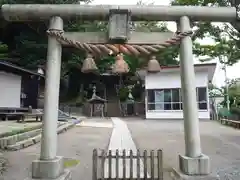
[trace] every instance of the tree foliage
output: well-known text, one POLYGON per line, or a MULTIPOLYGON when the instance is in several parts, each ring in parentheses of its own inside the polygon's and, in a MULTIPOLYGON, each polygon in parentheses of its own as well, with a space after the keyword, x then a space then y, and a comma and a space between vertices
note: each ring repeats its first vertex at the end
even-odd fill
MULTIPOLYGON (((36 68, 37 65, 44 65, 46 61, 47 47, 47 40, 46 31, 48 27, 48 22, 4 22, 0 28, 1 32, 0 39, 3 43, 7 44, 9 48, 9 52, 10 56, 14 58, 18 57, 22 58, 18 61, 18 64, 27 68, 36 68)), ((84 21, 78 18, 77 18, 67 21, 69 22, 64 22, 64 31, 76 31, 80 32, 93 31, 107 31, 107 22, 101 22, 97 21, 91 22, 84 21)), ((85 56, 85 52, 72 48, 63 48, 62 61, 62 76, 66 75, 72 67, 76 67, 81 66, 83 60, 85 56)), ((0 5, 5 4, 70 4, 79 3, 79 0, 53 0, 49 1, 43 0, 0 0, 0 5)), ((151 22, 139 22, 135 24, 135 31, 156 32, 167 31, 166 25, 165 23, 151 22)), ((176 59, 178 55, 178 48, 174 47, 158 53, 157 56, 161 64, 165 65, 172 64, 178 64, 178 61, 176 59)), ((130 69, 135 69, 140 66, 145 64, 140 61, 144 58, 126 57, 129 64, 132 68, 130 69)), ((104 57, 103 60, 105 61, 97 61, 100 68, 103 71, 108 68, 104 66, 107 66, 114 62, 114 60, 112 57, 104 57)), ((86 3, 90 2, 89 0, 87 1, 82 0, 86 3)))
MULTIPOLYGON (((19 65, 29 68, 36 68, 37 65, 44 65, 46 61, 47 49, 47 40, 46 31, 48 27, 48 21, 44 22, 7 22, 1 29, 1 40, 9 46, 9 54, 13 57, 19 57, 21 58, 18 62, 19 65)), ((84 54, 82 51, 72 48, 63 48, 62 59, 62 68, 63 76, 72 66, 76 66, 80 63, 84 56, 84 54)), ((92 31, 101 30, 102 23, 95 22, 84 22, 83 20, 75 18, 70 20, 64 24, 64 31, 92 31)), ((5 3, 14 4, 50 4, 66 4, 79 3, 79 0, 54 0, 50 1, 40 0, 5 0, 1 1, 0 5, 5 3)))
POLYGON ((209 87, 209 96, 213 98, 216 97, 224 97, 224 99, 222 103, 221 103, 225 108, 227 104, 227 100, 226 95, 228 94, 231 108, 232 107, 238 107, 239 109, 240 103, 240 79, 238 78, 236 79, 234 79, 227 82, 227 86, 217 87, 212 84, 209 87))
MULTIPOLYGON (((38 22, 10 23, 5 22, 1 23, 0 32, 1 30, 0 40, 4 43, 8 45, 8 49, 11 57, 21 57, 19 64, 28 68, 34 68, 40 64, 45 64, 47 49, 47 40, 46 31, 48 27, 48 22, 38 22)), ((194 41, 194 54, 202 57, 201 59, 205 61, 217 57, 226 56, 226 63, 230 65, 236 63, 240 55, 238 52, 239 42, 239 35, 230 24, 224 24, 221 26, 216 26, 209 22, 197 22, 193 24, 197 30, 193 40, 202 39, 205 37, 210 37, 217 43, 213 45, 202 45, 196 41, 194 41)), ((65 31, 106 31, 107 23, 97 21, 91 22, 87 22, 80 19, 72 19, 65 23, 64 26, 65 31)), ((63 75, 67 73, 71 67, 80 65, 85 55, 82 51, 72 48, 63 48, 63 58, 62 69, 63 75)), ((221 6, 226 6, 230 5, 228 1, 224 0, 174 0, 171 5, 221 6)), ((168 31, 166 23, 161 22, 138 22, 134 23, 134 31, 159 32, 168 31)), ((177 58, 179 53, 178 47, 172 47, 156 54, 161 64, 165 65, 178 64, 177 58)), ((53 0, 49 1, 43 0, 1 0, 0 5, 7 3, 10 4, 63 4, 80 3, 76 0, 53 0)), ((127 59, 133 59, 129 61, 129 64, 132 60, 137 67, 143 65, 142 58, 127 57, 127 59)), ((110 64, 107 62, 113 62, 112 57, 105 57, 106 62, 98 63, 102 67, 110 64)), ((141 1, 137 4, 143 4, 141 1)), ((105 67, 101 69, 107 69, 105 67)))
POLYGON ((8 46, 7 45, 0 42, 0 59, 8 58, 8 46))
MULTIPOLYGON (((201 56, 200 60, 204 61, 209 60, 214 58, 225 57, 219 60, 226 64, 233 65, 238 61, 240 57, 239 50, 240 44, 239 37, 239 33, 230 23, 226 23, 216 24, 209 22, 194 22, 193 24, 196 31, 194 45, 194 52, 197 56, 201 56), (197 40, 206 38, 206 37, 210 38, 216 43, 212 44, 204 45, 200 44, 197 40)), ((183 5, 204 6, 231 6, 229 0, 173 0, 172 5, 183 5)))

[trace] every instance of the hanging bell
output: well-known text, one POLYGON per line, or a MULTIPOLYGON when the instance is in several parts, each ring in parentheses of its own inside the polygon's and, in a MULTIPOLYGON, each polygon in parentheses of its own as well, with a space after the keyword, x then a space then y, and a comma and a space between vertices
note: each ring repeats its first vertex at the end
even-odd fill
POLYGON ((116 56, 116 60, 112 67, 112 72, 118 74, 128 73, 129 71, 129 67, 128 65, 123 58, 123 54, 119 54, 116 56))
POLYGON ((160 72, 161 68, 159 63, 156 58, 156 56, 152 56, 148 63, 148 67, 147 71, 150 73, 155 73, 160 72))
POLYGON ((88 54, 87 57, 83 62, 81 71, 84 73, 87 73, 96 72, 98 69, 96 65, 92 55, 90 54, 88 54))

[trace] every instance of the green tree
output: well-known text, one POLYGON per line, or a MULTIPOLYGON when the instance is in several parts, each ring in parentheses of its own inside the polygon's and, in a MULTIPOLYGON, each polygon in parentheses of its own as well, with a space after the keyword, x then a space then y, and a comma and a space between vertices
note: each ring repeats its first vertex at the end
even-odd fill
MULTIPOLYGON (((1 40, 9 46, 9 53, 13 58, 18 57, 22 57, 18 62, 18 64, 27 68, 36 68, 37 65, 41 64, 45 64, 46 60, 47 48, 47 40, 46 31, 48 27, 48 21, 44 22, 4 22, 5 25, 1 27, 1 40)), ((67 72, 71 66, 81 63, 81 59, 83 58, 84 54, 83 52, 73 48, 64 48, 62 56, 63 63, 62 64, 62 76, 67 72)), ((66 23, 65 21, 64 28, 65 31, 86 31, 94 29, 100 30, 99 22, 84 22, 80 19, 71 19, 66 23)), ((66 4, 79 3, 79 0, 55 0, 51 1, 39 0, 5 0, 0 2, 0 5, 7 3, 12 4, 50 4, 66 4)), ((84 2, 89 2, 88 0, 84 2)))
MULTIPOLYGON (((220 62, 228 65, 233 65, 240 59, 239 48, 240 43, 239 38, 239 33, 231 24, 227 23, 223 23, 220 25, 214 25, 214 23, 208 22, 196 22, 192 24, 196 30, 197 28, 194 38, 194 43, 193 50, 195 55, 200 56, 200 60, 205 61, 215 58, 219 58, 220 62), (206 38, 206 37, 211 38, 215 42, 214 45, 205 45, 199 44, 197 40, 206 38)), ((203 6, 231 6, 230 1, 226 0, 173 0, 172 5, 182 5, 203 6)))
POLYGON ((230 106, 237 107, 239 107, 240 105, 240 83, 239 79, 235 79, 231 81, 227 84, 229 84, 228 91, 229 96, 230 100, 230 106))
MULTIPOLYGON (((179 47, 177 46, 173 46, 162 50, 157 53, 156 54, 157 59, 161 65, 165 66, 172 65, 178 65, 179 63, 179 61, 177 60, 179 53, 179 47)), ((133 26, 134 26, 135 31, 142 32, 150 32, 148 33, 155 32, 167 32, 171 31, 167 28, 167 24, 166 22, 150 21, 141 21, 139 22, 134 22, 133 26)), ((136 4, 141 5, 154 5, 154 3, 146 3, 141 0, 136 4)), ((140 62, 139 65, 146 65, 147 62, 146 59, 145 60, 140 62)))
POLYGON ((221 103, 225 108, 227 104, 226 92, 227 94, 227 87, 228 89, 228 94, 230 102, 230 106, 233 107, 239 107, 240 105, 240 79, 238 78, 236 79, 234 79, 227 82, 227 86, 229 87, 224 86, 220 87, 220 88, 212 84, 210 84, 208 88, 209 88, 209 96, 214 98, 215 97, 225 97, 222 103, 221 103))
POLYGON ((8 46, 7 45, 0 42, 0 59, 3 59, 8 57, 8 46))
POLYGON ((224 89, 224 87, 220 87, 220 88, 211 83, 210 83, 208 87, 209 91, 209 97, 213 98, 216 97, 223 97, 224 95, 225 90, 224 92, 225 87, 224 89))
MULTIPOLYGON (((19 59, 17 64, 30 69, 35 69, 39 65, 44 65, 46 61, 47 49, 47 40, 46 31, 48 28, 48 21, 42 22, 7 22, 2 19, 0 30, 0 41, 1 41, 8 46, 8 53, 10 57, 19 59)), ((85 56, 85 52, 78 49, 64 47, 62 55, 62 78, 67 77, 71 73, 79 73, 82 62, 85 56)), ((85 21, 79 18, 74 18, 64 23, 64 31, 70 31, 84 32, 89 31, 102 31, 106 32, 107 28, 107 22, 93 21, 94 22, 85 21)), ((178 64, 177 58, 178 56, 178 47, 172 47, 155 54, 162 65, 174 65, 178 64)), ((79 3, 79 0, 54 0, 50 1, 42 0, 0 0, 0 5, 5 4, 66 4, 79 3)), ((151 22, 140 22, 135 24, 135 30, 138 31, 157 32, 168 31, 165 23, 151 22)), ((142 57, 124 56, 125 59, 133 73, 139 68, 146 65, 148 59, 142 57)), ((99 60, 95 60, 101 72, 105 72, 111 65, 115 61, 113 57, 107 56, 99 60)), ((79 74, 72 76, 77 87, 79 85, 81 80, 78 78, 79 74)), ((89 4, 90 0, 81 0, 89 4)), ((75 88, 77 93, 78 89, 79 88, 75 88)))
MULTIPOLYGON (((48 27, 48 22, 26 22, 22 23, 12 22, 3 22, 1 28, 1 34, 0 39, 9 46, 9 50, 11 57, 22 57, 18 62, 18 64, 27 68, 36 68, 37 65, 41 64, 45 64, 46 59, 47 47, 47 40, 46 31, 48 27)), ((64 24, 64 31, 77 31, 81 32, 90 31, 106 31, 107 26, 107 22, 101 22, 97 21, 91 22, 87 22, 80 19, 75 18, 70 20, 64 24)), ((80 66, 85 54, 84 52, 78 49, 70 48, 64 48, 62 57, 63 61, 62 66, 62 76, 66 75, 70 69, 74 66, 80 66)), ((178 55, 178 48, 174 47, 158 53, 157 56, 161 64, 165 65, 172 64, 178 64, 178 61, 176 59, 178 55)), ((55 4, 63 4, 80 3, 76 0, 55 0, 51 1, 39 0, 3 0, 5 1, 0 1, 0 5, 5 3, 16 4, 31 4, 44 4, 48 3, 55 4)), ((150 32, 163 31, 167 31, 166 25, 165 23, 151 22, 140 22, 136 24, 136 31, 146 31, 150 32)), ((141 58, 131 57, 127 57, 129 65, 134 69, 144 63, 140 62, 141 58)), ((113 61, 111 57, 105 57, 106 62, 101 61, 100 65, 102 69, 106 69, 108 67, 102 67, 109 65, 108 61, 109 62, 113 61)), ((89 0, 84 2, 90 2, 89 0)))

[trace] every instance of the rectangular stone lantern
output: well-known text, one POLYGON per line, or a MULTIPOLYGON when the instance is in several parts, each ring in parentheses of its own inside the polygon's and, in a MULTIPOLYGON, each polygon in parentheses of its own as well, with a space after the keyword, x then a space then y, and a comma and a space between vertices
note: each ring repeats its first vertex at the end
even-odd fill
POLYGON ((120 43, 124 43, 129 39, 130 23, 130 11, 126 9, 110 9, 109 14, 109 27, 108 31, 109 35, 109 39, 111 43, 116 43, 116 44, 120 43))

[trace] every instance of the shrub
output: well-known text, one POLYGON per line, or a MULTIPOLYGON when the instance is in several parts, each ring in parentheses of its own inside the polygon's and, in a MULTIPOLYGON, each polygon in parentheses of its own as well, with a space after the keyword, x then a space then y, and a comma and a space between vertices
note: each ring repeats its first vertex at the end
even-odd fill
POLYGON ((230 111, 232 114, 237 115, 238 119, 240 119, 240 108, 238 107, 231 107, 230 111))
POLYGON ((122 102, 126 101, 128 97, 129 91, 127 87, 122 87, 124 88, 120 88, 119 91, 119 98, 121 102, 122 102))

